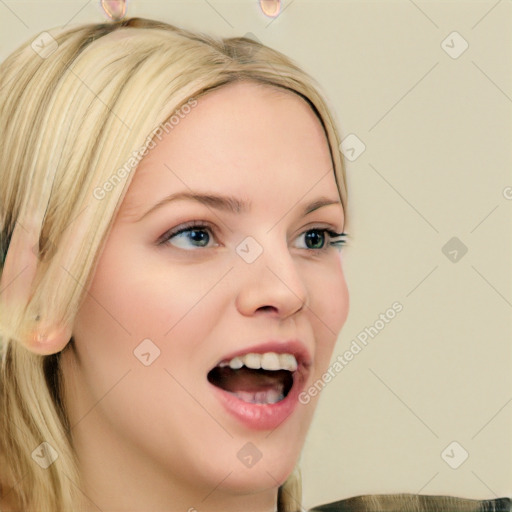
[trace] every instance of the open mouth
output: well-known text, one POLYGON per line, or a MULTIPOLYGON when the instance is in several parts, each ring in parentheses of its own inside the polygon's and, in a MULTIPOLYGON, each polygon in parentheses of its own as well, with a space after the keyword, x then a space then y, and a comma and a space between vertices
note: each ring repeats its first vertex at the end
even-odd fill
POLYGON ((290 354, 264 353, 266 354, 247 354, 241 357, 236 357, 229 361, 225 360, 209 371, 207 378, 210 383, 234 395, 238 398, 248 403, 259 404, 271 404, 279 402, 287 396, 293 386, 294 380, 293 375, 297 368, 297 362, 294 356, 290 354))

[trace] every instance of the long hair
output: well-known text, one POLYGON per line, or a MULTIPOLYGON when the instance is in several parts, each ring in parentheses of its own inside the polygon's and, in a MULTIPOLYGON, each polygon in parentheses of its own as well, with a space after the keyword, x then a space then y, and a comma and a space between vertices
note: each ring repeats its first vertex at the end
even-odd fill
MULTIPOLYGON (((65 30, 52 29, 17 49, 0 65, 0 277, 6 270, 0 291, 0 339, 1 355, 0 392, 0 494, 18 510, 45 512, 80 510, 80 477, 67 417, 58 354, 36 355, 23 345, 29 334, 57 325, 72 326, 114 219, 139 162, 154 140, 167 130, 205 93, 241 79, 285 89, 305 99, 323 125, 331 153, 332 166, 343 207, 347 211, 347 189, 339 136, 334 119, 317 83, 288 57, 247 37, 216 38, 148 19, 130 18, 116 23, 88 24, 65 30), (33 456, 51 449, 58 458, 45 469, 34 463, 33 456)), ((278 491, 278 512, 302 511, 300 471, 297 466, 278 491)))

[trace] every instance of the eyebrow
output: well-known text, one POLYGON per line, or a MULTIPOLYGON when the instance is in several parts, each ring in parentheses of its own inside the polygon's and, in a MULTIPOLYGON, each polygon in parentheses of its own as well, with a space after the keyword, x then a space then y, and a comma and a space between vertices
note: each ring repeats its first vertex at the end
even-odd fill
MULTIPOLYGON (((212 208, 219 210, 237 214, 244 213, 249 213, 252 205, 251 201, 244 201, 232 196, 187 192, 179 192, 167 196, 154 205, 135 222, 139 222, 151 213, 163 206, 169 203, 180 200, 193 200, 212 208)), ((305 205, 302 210, 302 215, 307 215, 320 208, 328 205, 337 204, 341 205, 340 199, 333 199, 322 196, 305 205)))

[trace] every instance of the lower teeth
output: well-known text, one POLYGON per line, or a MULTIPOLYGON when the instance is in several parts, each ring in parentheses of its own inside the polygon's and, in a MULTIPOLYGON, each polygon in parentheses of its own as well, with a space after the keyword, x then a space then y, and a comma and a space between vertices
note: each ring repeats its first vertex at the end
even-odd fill
POLYGON ((274 390, 270 390, 266 391, 250 392, 242 391, 232 392, 236 397, 244 401, 249 403, 262 404, 271 404, 276 403, 284 399, 284 395, 280 391, 274 390))

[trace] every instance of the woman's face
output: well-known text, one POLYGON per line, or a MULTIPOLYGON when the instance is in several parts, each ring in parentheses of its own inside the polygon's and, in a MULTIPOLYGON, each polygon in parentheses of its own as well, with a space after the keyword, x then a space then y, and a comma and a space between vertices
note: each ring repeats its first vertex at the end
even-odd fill
MULTIPOLYGON (((304 405, 297 400, 297 393, 311 386, 327 369, 338 334, 346 319, 350 303, 340 253, 324 230, 342 233, 344 219, 326 139, 320 123, 308 105, 295 94, 249 82, 240 82, 222 87, 200 98, 196 106, 142 159, 114 223, 73 329, 76 351, 63 351, 63 365, 73 438, 85 473, 91 483, 115 463, 114 478, 137 474, 140 482, 151 476, 155 490, 159 484, 220 493, 235 494, 273 489, 284 482, 298 459, 316 404, 317 396, 304 405), (237 353, 283 352, 295 355, 299 364, 294 386, 284 401, 269 405, 245 403, 252 400, 276 401, 290 371, 266 372, 251 370, 211 369, 237 353), (332 202, 305 213, 316 201, 332 202)), ((262 366, 277 364, 295 364, 289 356, 266 355, 262 366)), ((261 360, 250 355, 247 365, 261 360)))

